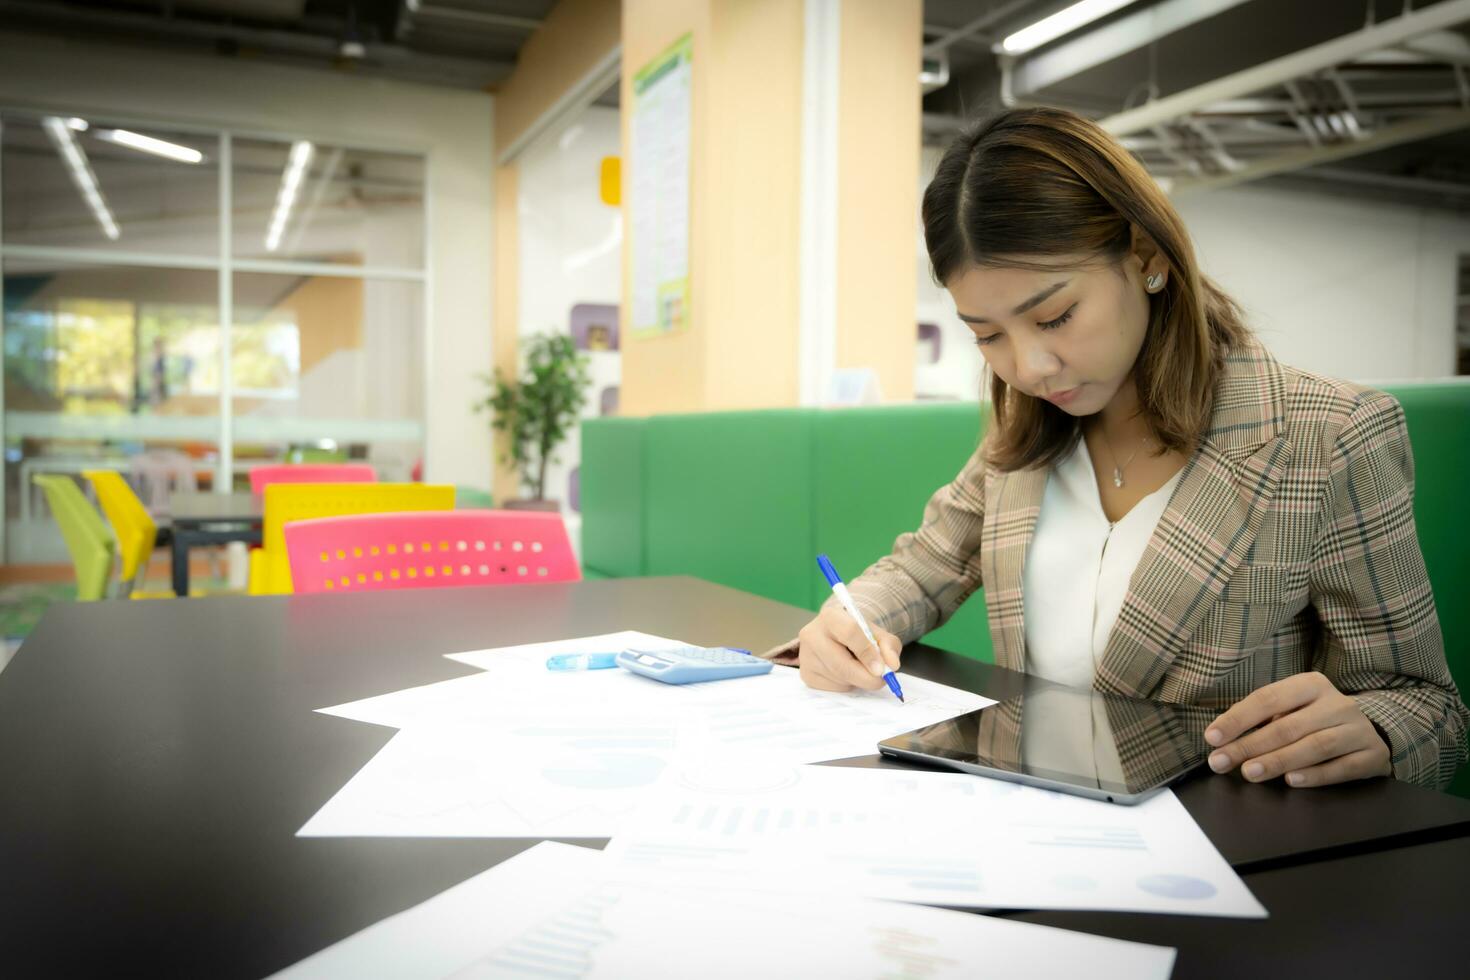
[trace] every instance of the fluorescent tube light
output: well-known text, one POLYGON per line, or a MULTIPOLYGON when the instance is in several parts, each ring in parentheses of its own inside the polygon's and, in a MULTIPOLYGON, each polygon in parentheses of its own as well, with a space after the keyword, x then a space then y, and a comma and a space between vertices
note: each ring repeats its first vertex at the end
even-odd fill
POLYGON ((314 153, 314 145, 308 141, 298 141, 293 144, 287 164, 283 172, 282 181, 265 241, 266 250, 272 252, 277 251, 292 209, 299 192, 300 186, 314 153))
POLYGON ((86 120, 76 117, 72 117, 66 120, 67 127, 78 132, 86 132, 90 126, 86 120))
POLYGON ((1008 36, 1002 41, 1001 48, 1004 53, 1012 55, 1021 54, 1039 47, 1097 20, 1129 4, 1134 0, 1080 0, 1070 6, 1008 36))
POLYGON ((96 177, 84 152, 77 143, 67 122, 57 117, 45 117, 42 121, 43 129, 65 163, 71 178, 108 238, 116 241, 120 236, 120 231, 99 188, 96 177))
POLYGON ((195 149, 123 129, 97 130, 94 135, 98 138, 133 149, 189 164, 201 164, 204 159, 203 153, 195 149))

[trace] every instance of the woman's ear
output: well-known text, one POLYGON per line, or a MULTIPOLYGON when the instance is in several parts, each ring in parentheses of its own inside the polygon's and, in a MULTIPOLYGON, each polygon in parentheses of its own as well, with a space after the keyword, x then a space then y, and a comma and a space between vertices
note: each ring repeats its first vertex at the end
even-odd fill
POLYGON ((1169 269, 1167 261, 1151 236, 1137 225, 1131 225, 1131 256, 1144 282, 1145 289, 1151 293, 1159 291, 1167 281, 1169 269))

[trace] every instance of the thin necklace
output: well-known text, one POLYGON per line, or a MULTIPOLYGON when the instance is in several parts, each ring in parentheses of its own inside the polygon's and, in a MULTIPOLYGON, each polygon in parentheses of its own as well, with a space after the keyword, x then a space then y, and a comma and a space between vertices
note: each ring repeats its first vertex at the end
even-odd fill
POLYGON ((1111 443, 1104 426, 1099 421, 1099 429, 1114 463, 1113 474, 1113 483, 1116 488, 1122 488, 1124 484, 1124 470, 1134 459, 1143 446, 1149 442, 1149 438, 1145 436, 1140 444, 1129 457, 1126 461, 1119 465, 1117 461, 1117 455, 1111 443))

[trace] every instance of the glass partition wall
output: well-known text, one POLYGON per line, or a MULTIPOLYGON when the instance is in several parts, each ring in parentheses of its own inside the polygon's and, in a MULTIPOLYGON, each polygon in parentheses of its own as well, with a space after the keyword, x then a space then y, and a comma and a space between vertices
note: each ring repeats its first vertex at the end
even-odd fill
POLYGON ((6 562, 65 561, 64 545, 32 476, 107 467, 125 472, 150 505, 166 515, 168 493, 182 487, 223 490, 244 486, 251 466, 286 459, 361 459, 373 463, 384 480, 407 480, 422 455, 426 358, 426 157, 420 153, 327 144, 310 139, 0 109, 0 306, 2 310, 4 479, 0 484, 6 562))

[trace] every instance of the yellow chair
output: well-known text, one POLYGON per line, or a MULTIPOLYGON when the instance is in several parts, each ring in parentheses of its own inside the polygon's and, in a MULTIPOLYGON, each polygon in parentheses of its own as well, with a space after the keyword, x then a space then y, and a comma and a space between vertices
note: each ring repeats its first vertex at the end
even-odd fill
POLYGON ((91 483, 101 508, 111 526, 121 561, 118 593, 120 597, 128 597, 146 574, 146 570, 154 549, 157 532, 156 525, 135 493, 118 472, 110 470, 85 470, 82 475, 91 483))
MULTIPOLYGON (((141 500, 119 472, 109 470, 85 470, 82 475, 91 483, 102 510, 111 526, 120 559, 117 589, 117 597, 136 599, 170 599, 176 597, 171 588, 146 591, 141 590, 156 543, 157 527, 141 500)), ((200 595, 199 590, 191 590, 190 596, 200 595)))
POLYGON ((372 483, 276 483, 265 486, 262 547, 251 551, 250 559, 249 593, 253 595, 291 594, 293 586, 284 532, 285 525, 290 522, 325 517, 409 511, 446 511, 455 509, 455 488, 451 485, 372 483))
POLYGON ((102 518, 86 499, 81 490, 70 477, 57 474, 37 474, 32 477, 34 483, 42 488, 56 520, 73 563, 77 581, 77 601, 94 601, 106 598, 107 586, 112 571, 115 543, 102 518))

